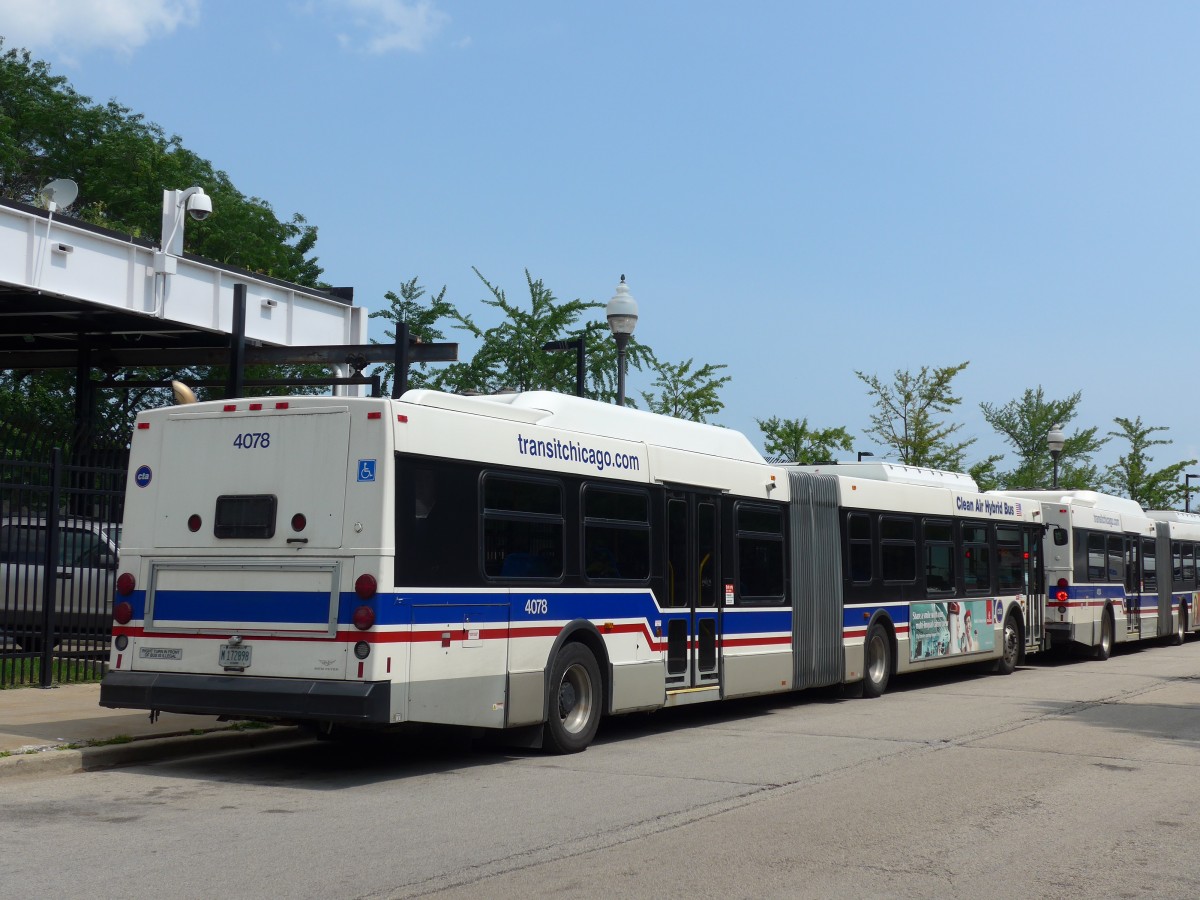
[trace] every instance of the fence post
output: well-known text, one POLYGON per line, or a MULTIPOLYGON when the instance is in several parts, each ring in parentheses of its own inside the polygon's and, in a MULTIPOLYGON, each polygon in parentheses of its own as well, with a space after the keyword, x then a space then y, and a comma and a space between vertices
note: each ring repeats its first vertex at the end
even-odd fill
POLYGON ((40 658, 40 674, 39 687, 51 688, 53 679, 52 654, 54 646, 54 633, 58 577, 59 542, 59 511, 62 475, 62 447, 55 446, 52 450, 51 465, 51 483, 46 515, 47 535, 42 587, 42 642, 40 658))

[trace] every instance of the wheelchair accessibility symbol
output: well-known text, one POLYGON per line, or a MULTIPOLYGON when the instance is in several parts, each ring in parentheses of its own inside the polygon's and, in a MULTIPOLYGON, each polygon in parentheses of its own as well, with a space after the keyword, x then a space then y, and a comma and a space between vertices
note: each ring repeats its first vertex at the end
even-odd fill
POLYGON ((363 459, 358 461, 358 467, 357 482, 374 482, 376 479, 376 459, 363 459))

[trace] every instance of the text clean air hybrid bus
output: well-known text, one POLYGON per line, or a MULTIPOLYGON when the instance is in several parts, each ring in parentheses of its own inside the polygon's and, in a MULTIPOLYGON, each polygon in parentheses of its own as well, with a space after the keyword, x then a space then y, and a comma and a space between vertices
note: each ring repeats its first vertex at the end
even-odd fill
POLYGON ((603 715, 839 684, 877 697, 894 674, 972 662, 1011 672, 1025 652, 1044 648, 1043 502, 979 492, 969 477, 876 463, 802 469, 767 464, 744 436, 732 431, 546 392, 474 397, 412 390, 399 400, 327 397, 264 398, 174 406, 140 414, 133 434, 110 668, 100 687, 103 706, 305 722, 319 729, 438 723, 508 731, 513 741, 563 752, 585 749, 603 715))

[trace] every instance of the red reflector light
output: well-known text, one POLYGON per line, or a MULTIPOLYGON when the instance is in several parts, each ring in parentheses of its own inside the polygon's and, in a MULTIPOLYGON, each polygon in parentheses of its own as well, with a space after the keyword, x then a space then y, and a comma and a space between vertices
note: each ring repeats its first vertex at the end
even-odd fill
POLYGON ((368 600, 375 596, 377 589, 377 582, 374 576, 370 574, 363 574, 356 579, 355 586, 355 592, 358 597, 363 600, 368 600))
POLYGON ((136 427, 140 430, 148 430, 151 425, 147 422, 139 422, 136 427))
POLYGON ((278 402, 275 404, 275 408, 281 410, 285 410, 289 408, 289 402, 278 402))
POLYGON ((1030 559, 1030 553, 1028 552, 1024 552, 1023 557, 1026 560, 1030 559))
POLYGON ((306 518, 303 514, 297 513, 291 518, 291 526, 294 532, 300 532, 304 530, 306 526, 306 518))
POLYGON ((136 581, 134 577, 131 573, 126 572, 121 574, 118 578, 116 584, 116 588, 118 593, 123 596, 128 596, 133 593, 136 586, 136 581))
POLYGON ((259 411, 263 408, 261 403, 253 403, 249 405, 249 410, 254 411, 259 411))
POLYGON ((228 412, 232 411, 236 411, 237 407, 236 404, 227 404, 223 406, 223 411, 228 412))
POLYGON ((133 609, 131 604, 126 601, 122 601, 115 604, 114 609, 114 618, 117 623, 123 625, 127 624, 132 620, 133 614, 133 609))
POLYGON ((368 412, 367 416, 368 420, 377 420, 382 418, 382 413, 378 411, 368 412))
POLYGON ((370 606, 359 606, 354 612, 352 619, 354 626, 360 630, 366 630, 372 627, 375 622, 375 612, 370 606))
POLYGON ((397 414, 397 421, 400 423, 407 423, 408 419, 407 415, 401 414, 397 414))
POLYGON ((1066 578, 1061 578, 1057 581, 1056 586, 1061 589, 1068 587, 1069 583, 1066 578))
POLYGON ((194 533, 200 530, 202 523, 201 517, 197 514, 192 514, 188 519, 188 527, 190 531, 194 533))

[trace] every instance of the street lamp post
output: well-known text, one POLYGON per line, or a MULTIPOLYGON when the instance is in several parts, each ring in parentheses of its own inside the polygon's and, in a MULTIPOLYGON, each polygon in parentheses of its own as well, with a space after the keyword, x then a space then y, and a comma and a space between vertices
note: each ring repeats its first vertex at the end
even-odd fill
POLYGON ((1047 434, 1047 445, 1053 461, 1052 489, 1058 489, 1058 462, 1065 443, 1065 436, 1061 429, 1061 424, 1055 424, 1047 434))
POLYGON ((584 396, 586 370, 585 363, 585 344, 584 337, 574 339, 549 341, 543 345, 543 350, 547 352, 574 350, 576 355, 576 396, 580 397, 584 396))
POLYGON ((607 305, 607 318, 616 343, 618 352, 617 369, 617 404, 625 406, 625 389, 626 345, 636 326, 638 318, 638 304, 630 293, 625 281, 625 275, 622 273, 620 283, 617 287, 616 292, 607 305))
POLYGON ((1200 479, 1200 474, 1185 474, 1185 512, 1190 512, 1190 494, 1191 490, 1190 485, 1190 481, 1194 479, 1200 479))

